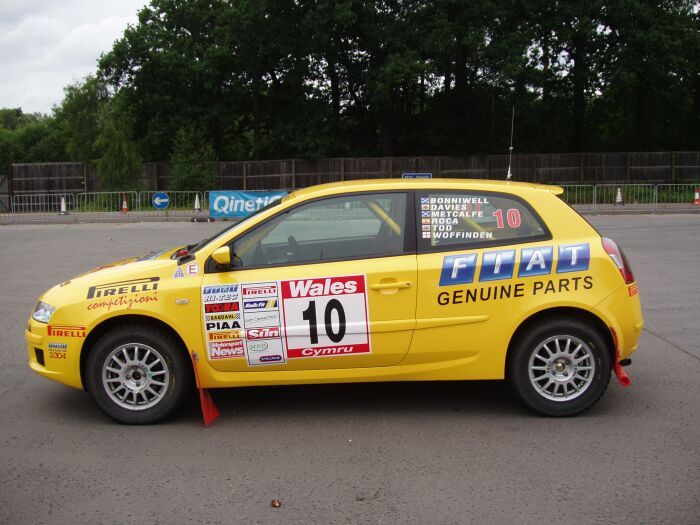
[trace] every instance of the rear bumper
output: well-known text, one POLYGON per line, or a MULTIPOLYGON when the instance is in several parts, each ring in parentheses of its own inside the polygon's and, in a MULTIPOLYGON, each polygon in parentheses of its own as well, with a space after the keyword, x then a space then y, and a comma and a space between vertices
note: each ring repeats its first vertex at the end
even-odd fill
POLYGON ((644 327, 644 323, 637 282, 628 285, 622 286, 596 306, 596 310, 609 328, 614 330, 618 340, 619 359, 629 358, 638 348, 640 338, 644 327))

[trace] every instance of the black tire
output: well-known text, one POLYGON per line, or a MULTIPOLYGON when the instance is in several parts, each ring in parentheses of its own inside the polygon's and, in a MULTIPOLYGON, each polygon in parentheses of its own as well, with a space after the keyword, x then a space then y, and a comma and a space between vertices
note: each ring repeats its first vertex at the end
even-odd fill
POLYGON ((518 397, 528 406, 539 414, 554 417, 574 416, 588 409, 598 401, 605 391, 610 380, 611 370, 611 354, 603 337, 592 325, 575 318, 558 317, 549 319, 529 329, 514 341, 508 361, 507 378, 518 397))
POLYGON ((149 424, 159 422, 172 415, 193 388, 192 366, 181 342, 166 330, 141 323, 129 323, 111 330, 100 338, 91 350, 86 363, 87 388, 100 410, 116 421, 127 424, 149 424))

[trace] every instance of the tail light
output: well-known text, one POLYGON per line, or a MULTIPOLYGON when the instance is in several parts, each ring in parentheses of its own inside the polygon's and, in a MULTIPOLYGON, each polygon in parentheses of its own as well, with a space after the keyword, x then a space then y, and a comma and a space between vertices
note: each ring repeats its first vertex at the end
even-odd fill
POLYGON ((602 242, 603 248, 613 261, 620 272, 626 284, 632 283, 635 279, 628 261, 623 252, 613 240, 603 237, 602 242))

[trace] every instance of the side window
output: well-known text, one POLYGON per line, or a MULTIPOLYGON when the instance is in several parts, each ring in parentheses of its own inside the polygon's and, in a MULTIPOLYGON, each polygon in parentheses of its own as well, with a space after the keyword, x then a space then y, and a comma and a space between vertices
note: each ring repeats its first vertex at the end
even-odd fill
POLYGON ((277 216, 235 240, 233 250, 242 268, 282 264, 308 263, 346 259, 403 254, 406 234, 406 213, 407 193, 380 193, 348 196, 325 199, 305 204, 277 216))
POLYGON ((418 197, 419 242, 423 250, 445 249, 449 250, 521 242, 530 242, 549 238, 549 233, 541 220, 528 204, 516 197, 500 193, 484 192, 463 192, 425 192, 418 197))

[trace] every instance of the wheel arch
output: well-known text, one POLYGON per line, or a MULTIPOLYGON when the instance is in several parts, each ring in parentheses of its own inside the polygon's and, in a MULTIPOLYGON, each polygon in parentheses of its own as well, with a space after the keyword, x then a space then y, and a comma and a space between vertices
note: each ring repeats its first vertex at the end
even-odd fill
MULTIPOLYGON (((120 315, 106 319, 100 323, 89 333, 84 342, 81 350, 80 361, 80 376, 83 389, 87 391, 87 383, 85 375, 88 356, 96 342, 105 334, 117 326, 127 323, 138 323, 169 332, 180 344, 180 348, 183 353, 187 355, 187 347, 183 339, 178 332, 166 323, 156 318, 148 316, 135 314, 129 314, 127 315, 120 315)), ((186 360, 190 360, 189 354, 186 360)))
POLYGON ((615 343, 610 329, 602 319, 589 311, 575 307, 554 307, 537 312, 528 317, 520 324, 511 337, 508 345, 505 362, 505 377, 508 377, 508 369, 514 352, 514 348, 519 338, 533 326, 546 320, 553 318, 567 318, 580 320, 589 324, 596 330, 606 343, 607 349, 611 359, 611 363, 615 363, 616 355, 615 343))

